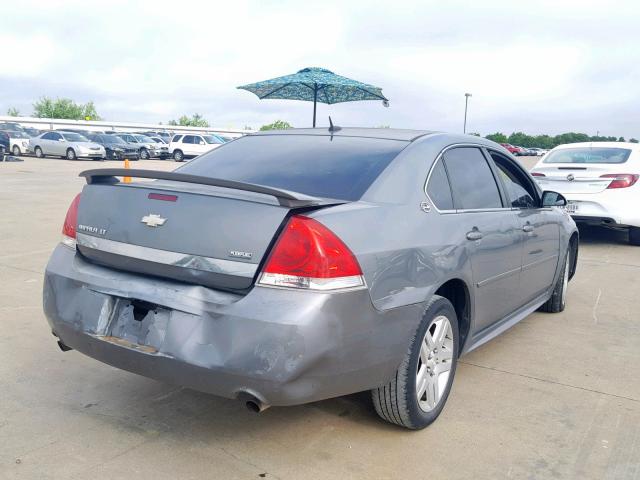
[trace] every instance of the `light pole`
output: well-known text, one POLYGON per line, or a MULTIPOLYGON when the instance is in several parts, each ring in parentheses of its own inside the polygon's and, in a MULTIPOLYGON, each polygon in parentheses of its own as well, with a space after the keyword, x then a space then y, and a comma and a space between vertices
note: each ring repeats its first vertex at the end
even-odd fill
POLYGON ((464 120, 463 133, 466 133, 467 115, 468 103, 469 97, 473 96, 472 95, 471 93, 465 93, 465 107, 464 120))

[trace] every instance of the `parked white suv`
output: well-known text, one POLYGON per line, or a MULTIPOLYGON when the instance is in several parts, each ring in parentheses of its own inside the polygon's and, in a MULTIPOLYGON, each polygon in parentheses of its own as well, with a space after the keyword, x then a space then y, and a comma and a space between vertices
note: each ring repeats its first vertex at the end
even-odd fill
POLYGON ((203 154, 220 146, 224 141, 214 135, 206 134, 175 134, 169 145, 169 151, 175 161, 182 162, 186 158, 191 158, 203 154))
POLYGON ((629 227, 629 240, 632 245, 640 245, 640 181, 640 145, 635 143, 615 142, 590 142, 561 145, 553 149, 535 165, 531 172, 543 190, 551 190, 561 193, 568 201, 566 208, 577 223, 629 227))

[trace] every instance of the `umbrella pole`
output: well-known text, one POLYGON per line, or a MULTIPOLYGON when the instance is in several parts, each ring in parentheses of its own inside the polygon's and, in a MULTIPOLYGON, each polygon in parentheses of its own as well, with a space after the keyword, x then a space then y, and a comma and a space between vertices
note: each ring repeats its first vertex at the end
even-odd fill
POLYGON ((313 128, 317 127, 316 126, 316 115, 317 95, 317 84, 314 89, 314 99, 313 118, 313 128))

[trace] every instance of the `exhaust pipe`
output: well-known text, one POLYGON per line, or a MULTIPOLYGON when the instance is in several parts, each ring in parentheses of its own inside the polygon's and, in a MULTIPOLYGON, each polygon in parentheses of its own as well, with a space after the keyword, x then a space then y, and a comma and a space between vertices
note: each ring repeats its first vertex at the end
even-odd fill
POLYGON ((238 395, 238 399, 244 402, 247 409, 254 413, 260 413, 267 409, 270 405, 264 402, 256 396, 248 392, 242 392, 238 395))

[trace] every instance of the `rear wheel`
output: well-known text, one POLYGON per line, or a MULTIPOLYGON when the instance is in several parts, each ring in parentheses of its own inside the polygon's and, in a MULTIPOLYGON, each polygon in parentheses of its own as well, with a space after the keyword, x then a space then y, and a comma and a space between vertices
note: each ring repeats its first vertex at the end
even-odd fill
POLYGON ((392 423, 411 429, 422 429, 432 423, 440 414, 448 397, 456 370, 459 344, 458 325, 456 313, 451 303, 445 298, 435 295, 427 305, 421 322, 412 340, 404 359, 395 376, 388 384, 371 391, 375 409, 379 416, 392 423))
POLYGON ((140 151, 140 159, 147 160, 145 159, 149 159, 149 154, 147 149, 146 148, 142 148, 140 151))
POLYGON ((540 308, 541 311, 552 313, 557 313, 561 312, 565 309, 567 292, 571 261, 571 245, 569 245, 565 257, 563 269, 557 281, 551 296, 540 308))
POLYGON ((41 148, 38 146, 39 147, 35 147, 34 153, 37 158, 43 158, 44 156, 44 155, 41 148))
POLYGON ((20 147, 19 149, 18 145, 14 145, 12 151, 13 155, 16 156, 20 156, 21 154, 20 147))
POLYGON ((173 153, 173 157, 176 162, 181 162, 184 160, 184 156, 182 151, 180 150, 175 150, 173 153))
POLYGON ((75 151, 71 148, 69 148, 66 152, 66 159, 71 160, 76 160, 77 158, 75 151))
POLYGON ((630 227, 629 230, 629 243, 632 245, 636 246, 640 246, 640 227, 630 227))

